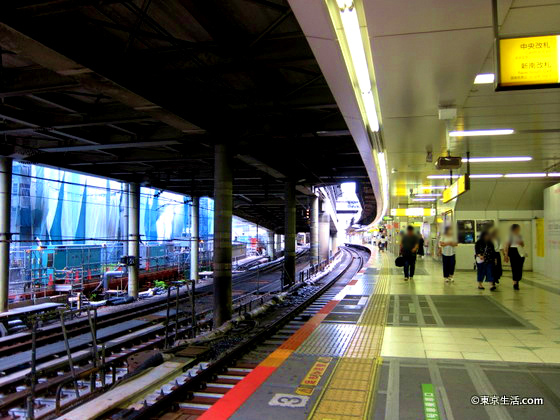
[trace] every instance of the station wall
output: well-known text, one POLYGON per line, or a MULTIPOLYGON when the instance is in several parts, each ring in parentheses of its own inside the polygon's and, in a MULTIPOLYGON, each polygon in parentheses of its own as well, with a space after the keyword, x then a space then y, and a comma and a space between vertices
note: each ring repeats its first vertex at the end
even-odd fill
MULTIPOLYGON (((544 218, 544 210, 485 210, 477 211, 465 210, 455 211, 455 220, 493 220, 495 225, 499 228, 502 233, 502 243, 506 243, 507 239, 504 232, 507 232, 512 223, 519 222, 526 222, 525 230, 530 229, 531 232, 525 232, 526 238, 530 238, 531 246, 531 261, 526 268, 536 271, 544 270, 545 262, 543 257, 538 257, 537 248, 538 241, 536 236, 537 232, 536 224, 538 219, 544 218)), ((474 264, 474 244, 460 244, 457 248, 457 269, 462 270, 473 270, 474 264)))
POLYGON ((560 183, 559 183, 544 190, 544 258, 545 264, 539 268, 539 272, 555 280, 560 280, 560 183))

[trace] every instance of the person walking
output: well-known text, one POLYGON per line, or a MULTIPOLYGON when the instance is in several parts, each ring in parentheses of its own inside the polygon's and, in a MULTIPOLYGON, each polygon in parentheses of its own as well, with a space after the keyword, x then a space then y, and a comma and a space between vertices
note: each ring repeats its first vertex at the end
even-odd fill
POLYGON ((484 282, 492 283, 491 291, 496 291, 496 286, 493 277, 493 270, 495 254, 495 250, 488 231, 483 231, 475 244, 475 254, 477 269, 477 273, 478 289, 484 290, 483 283, 484 282))
POLYGON ((503 250, 502 247, 499 235, 499 232, 497 228, 493 228, 490 232, 490 238, 494 246, 495 251, 495 255, 493 263, 494 263, 493 268, 493 279, 495 284, 500 284, 500 279, 503 273, 502 264, 502 258, 501 254, 503 250))
POLYGON ((418 236, 416 235, 412 226, 408 226, 406 230, 406 234, 403 235, 401 243, 400 253, 404 259, 404 281, 413 280, 415 270, 416 256, 418 250, 419 240, 418 236))
POLYGON ((519 224, 512 224, 509 239, 505 247, 505 263, 510 262, 512 272, 513 286, 513 290, 519 290, 519 283, 522 279, 523 267, 525 261, 526 253, 524 247, 525 246, 521 232, 521 228, 519 224))
POLYGON ((444 232, 440 239, 439 246, 442 257, 444 281, 447 283, 454 282, 454 274, 456 262, 455 249, 458 245, 458 244, 454 237, 453 230, 452 226, 448 226, 444 228, 444 232))
POLYGON ((425 255, 424 244, 425 244, 424 239, 421 233, 419 233, 418 236, 418 250, 417 254, 422 260, 424 256, 425 255))
POLYGON ((387 250, 388 240, 386 235, 383 235, 382 238, 382 249, 385 253, 387 250))

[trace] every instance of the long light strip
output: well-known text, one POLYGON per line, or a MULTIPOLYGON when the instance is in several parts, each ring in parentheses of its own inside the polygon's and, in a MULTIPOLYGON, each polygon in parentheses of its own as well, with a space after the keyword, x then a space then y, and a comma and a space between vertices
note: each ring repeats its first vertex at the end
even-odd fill
POLYGON ((438 199, 434 197, 435 198, 412 198, 412 201, 421 202, 435 201, 438 199))
POLYGON ((503 176, 503 174, 472 174, 468 177, 471 178, 502 178, 503 176))
POLYGON ((512 156, 510 157, 482 157, 466 158, 462 158, 462 162, 478 163, 495 162, 516 162, 531 161, 533 158, 529 156, 512 156))
POLYGON ((363 40, 361 34, 361 30, 355 6, 353 0, 337 0, 337 4, 339 8, 341 20, 345 35, 346 41, 350 54, 355 74, 357 79, 368 124, 371 131, 375 132, 379 131, 379 124, 375 102, 373 95, 369 69, 365 52, 363 40))
POLYGON ((388 210, 389 200, 389 184, 387 168, 387 164, 384 152, 378 152, 378 160, 381 173, 382 193, 384 198, 383 203, 382 216, 385 215, 388 210))
POLYGON ((440 197, 443 195, 440 193, 419 193, 414 195, 416 197, 440 197))
POLYGON ((545 173, 512 173, 504 175, 507 178, 538 178, 545 177, 548 175, 545 173))
POLYGON ((553 173, 548 173, 548 177, 560 177, 560 172, 551 172, 553 173))
POLYGON ((449 134, 450 137, 457 137, 478 136, 488 136, 505 135, 509 135, 514 133, 514 129, 489 129, 487 130, 474 130, 454 131, 450 131, 449 134))

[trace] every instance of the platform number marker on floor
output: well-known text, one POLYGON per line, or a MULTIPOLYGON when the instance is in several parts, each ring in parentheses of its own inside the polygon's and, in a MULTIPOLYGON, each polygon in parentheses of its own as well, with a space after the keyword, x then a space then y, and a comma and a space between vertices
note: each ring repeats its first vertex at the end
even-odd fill
POLYGON ((309 397, 300 395, 290 394, 276 393, 273 397, 268 404, 271 406, 276 406, 296 408, 300 408, 305 407, 308 401, 309 401, 309 397))
POLYGON ((432 384, 422 384, 422 388, 424 411, 426 420, 439 420, 440 418, 439 410, 437 404, 437 400, 434 388, 432 384))

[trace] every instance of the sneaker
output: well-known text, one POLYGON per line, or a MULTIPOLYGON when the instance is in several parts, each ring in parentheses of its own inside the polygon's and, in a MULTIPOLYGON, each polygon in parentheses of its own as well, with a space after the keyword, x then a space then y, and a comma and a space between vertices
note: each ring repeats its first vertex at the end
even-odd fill
POLYGON ((404 281, 408 281, 409 280, 406 276, 404 279, 404 281))
POLYGON ((478 289, 481 290, 485 290, 485 288, 481 286, 479 286, 478 289))
POLYGON ((449 283, 450 282, 449 278, 444 278, 445 283, 449 283))
POLYGON ((495 291, 496 290, 496 286, 492 286, 490 289, 491 291, 495 291))
POLYGON ((518 284, 514 284, 513 289, 516 290, 520 290, 519 287, 519 285, 518 284))
POLYGON ((448 278, 450 279, 450 282, 454 282, 454 278, 452 277, 448 278))

